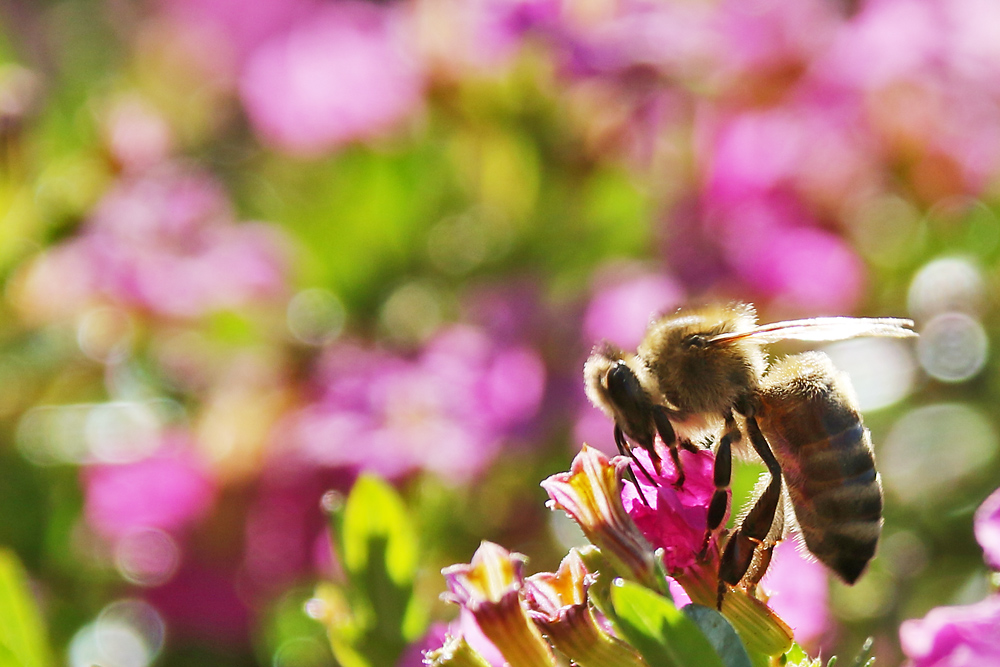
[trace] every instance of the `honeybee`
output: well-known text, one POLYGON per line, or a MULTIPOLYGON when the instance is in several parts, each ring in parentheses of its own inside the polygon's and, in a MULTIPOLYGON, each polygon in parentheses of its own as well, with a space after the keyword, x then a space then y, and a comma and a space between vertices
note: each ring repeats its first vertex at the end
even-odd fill
MULTIPOLYGON (((713 478, 716 489, 709 505, 705 549, 728 512, 732 451, 744 451, 744 435, 767 468, 769 479, 726 542, 719 564, 719 607, 728 586, 750 588, 764 575, 774 547, 796 523, 810 552, 848 584, 855 583, 875 553, 882 526, 882 491, 868 431, 863 425, 850 380, 820 351, 786 356, 768 367, 763 345, 783 340, 831 341, 863 336, 915 337, 910 319, 825 317, 757 325, 754 307, 740 303, 680 310, 652 322, 636 352, 629 354, 607 343, 597 345, 584 367, 586 395, 614 421, 614 438, 621 454, 631 454, 633 444, 647 451, 656 470, 662 465, 654 447, 655 435, 659 435, 677 469, 676 487, 685 483, 678 448, 697 449, 697 442, 715 438, 717 446, 713 478)), ((640 471, 652 481, 651 474, 639 465, 640 471)))

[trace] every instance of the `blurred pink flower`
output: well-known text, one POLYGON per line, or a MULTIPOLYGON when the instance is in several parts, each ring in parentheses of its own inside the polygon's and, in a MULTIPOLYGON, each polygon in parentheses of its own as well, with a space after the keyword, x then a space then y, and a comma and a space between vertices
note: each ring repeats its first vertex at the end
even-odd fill
POLYGON ((865 279, 863 262, 843 238, 814 225, 810 215, 795 197, 775 195, 749 197, 736 204, 726 204, 712 210, 710 224, 718 231, 727 260, 739 276, 752 288, 797 310, 818 313, 837 313, 852 312, 862 294, 865 279))
POLYGON ((559 0, 460 0, 454 1, 418 0, 414 4, 419 17, 417 28, 420 32, 421 47, 436 73, 442 73, 450 77, 474 75, 499 69, 509 64, 522 45, 527 34, 557 22, 560 6, 559 0))
POLYGON ((396 667, 424 667, 424 652, 440 648, 444 643, 449 631, 448 625, 440 622, 434 622, 423 637, 409 646, 404 652, 396 664, 396 667))
POLYGON ((761 584, 768 596, 767 605, 793 628, 796 642, 805 647, 814 655, 824 642, 831 627, 832 622, 829 606, 828 578, 824 566, 807 554, 803 546, 798 543, 798 538, 794 535, 788 537, 775 548, 770 566, 761 584))
POLYGON ((722 55, 725 69, 734 77, 751 73, 779 71, 810 61, 829 43, 842 21, 835 4, 825 0, 807 0, 790 4, 763 0, 727 0, 719 3, 714 22, 720 44, 726 45, 722 55))
POLYGON ((979 0, 937 0, 915 3, 904 0, 876 0, 865 3, 857 16, 841 30, 826 56, 816 63, 817 75, 840 85, 852 87, 862 93, 871 124, 898 161, 910 167, 918 192, 926 197, 981 191, 1000 169, 1000 109, 998 105, 1000 66, 997 45, 1000 41, 1000 9, 995 3, 979 0), (948 174, 947 161, 957 174, 948 174))
POLYGON ((240 61, 246 58, 262 41, 275 34, 286 29, 296 21, 309 15, 317 5, 316 0, 255 0, 249 3, 242 0, 158 0, 166 15, 183 24, 195 29, 211 31, 216 38, 223 41, 231 56, 240 61))
POLYGON ((249 640, 251 621, 251 609, 241 597, 237 587, 237 577, 234 573, 199 564, 188 564, 172 579, 164 585, 147 592, 146 597, 164 617, 175 640, 183 638, 196 640, 216 647, 245 645, 249 640))
POLYGON ((995 594, 980 602, 966 606, 940 607, 932 610, 922 619, 905 621, 900 627, 900 641, 905 655, 909 658, 907 667, 973 667, 1000 664, 1000 595, 995 594))
POLYGON ((77 237, 43 255, 33 269, 27 299, 41 302, 39 309, 60 311, 49 302, 63 303, 62 310, 72 312, 84 309, 89 301, 107 300, 167 317, 194 317, 278 296, 284 289, 285 260, 282 249, 285 244, 277 229, 261 223, 235 224, 221 185, 205 173, 167 165, 134 178, 124 178, 103 197, 77 237))
POLYGON ((186 445, 183 436, 174 435, 169 437, 159 452, 147 458, 132 463, 91 465, 82 469, 85 500, 84 512, 89 523, 102 533, 113 538, 119 538, 138 530, 148 528, 176 531, 198 520, 210 510, 215 496, 215 482, 186 445))
MULTIPOLYGON (((964 606, 939 607, 931 610, 924 618, 905 621, 900 628, 900 640, 904 654, 910 659, 906 667, 964 667, 1000 664, 1000 593, 994 592, 985 599, 975 604, 964 606)), ((974 520, 975 536, 983 548, 987 564, 994 570, 999 570, 1000 550, 1000 488, 991 494, 977 510, 974 520)))
POLYGON ((262 44, 250 57, 241 76, 240 92, 251 123, 264 139, 280 149, 299 155, 320 155, 352 140, 373 138, 412 113, 420 103, 423 90, 423 79, 407 16, 399 7, 349 1, 321 5, 305 19, 262 44))
POLYGON ((586 343, 591 344, 601 340, 607 340, 624 349, 634 350, 641 340, 650 322, 657 316, 671 311, 681 305, 684 299, 684 293, 681 287, 667 275, 658 273, 643 273, 602 288, 592 298, 584 316, 584 332, 586 343))
POLYGON ((1000 571, 1000 488, 989 496, 976 511, 974 522, 975 537, 983 549, 985 559, 988 566, 995 571, 1000 571))
POLYGON ((503 445, 534 417, 541 403, 545 382, 545 367, 537 353, 528 347, 499 345, 478 329, 457 325, 436 335, 414 360, 344 343, 330 350, 320 366, 319 399, 291 418, 289 436, 292 447, 308 460, 324 465, 374 470, 393 478, 416 469, 426 469, 456 483, 466 482, 489 464, 503 445))
POLYGON ((669 456, 662 459, 662 475, 657 475, 646 452, 638 448, 633 451, 636 457, 657 482, 656 486, 651 485, 634 463, 632 467, 648 505, 640 498, 633 482, 624 483, 621 496, 625 509, 643 535, 655 548, 664 550, 664 562, 669 573, 679 572, 695 564, 705 536, 707 522, 708 506, 715 489, 713 479, 714 456, 710 450, 696 452, 680 451, 680 458, 686 477, 683 487, 675 489, 676 471, 669 456))

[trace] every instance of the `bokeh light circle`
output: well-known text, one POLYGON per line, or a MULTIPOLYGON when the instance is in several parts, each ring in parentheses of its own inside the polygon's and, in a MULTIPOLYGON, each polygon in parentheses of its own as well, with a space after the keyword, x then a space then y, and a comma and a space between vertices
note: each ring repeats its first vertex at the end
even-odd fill
POLYGON ((879 450, 878 464, 885 484, 902 502, 909 504, 936 504, 946 502, 959 482, 987 468, 996 455, 998 446, 998 435, 992 422, 979 412, 968 405, 956 403, 927 405, 907 413, 895 424, 879 450))
POLYGON ((148 667, 162 649, 165 632, 165 624, 159 613, 148 603, 133 598, 111 602, 99 614, 96 620, 80 629, 71 640, 68 651, 68 662, 71 667, 91 667, 96 664, 105 667, 148 667))
POLYGON ((946 382, 962 382, 975 376, 983 367, 987 361, 989 343, 988 337, 981 324, 975 319, 963 313, 952 312, 936 316, 921 329, 917 345, 917 354, 921 365, 928 374, 936 379, 946 382))
POLYGON ((154 586, 162 584, 169 580, 176 571, 180 561, 180 549, 174 538, 162 530, 151 528, 140 528, 123 536, 116 542, 114 550, 114 559, 116 567, 122 577, 131 583, 142 586, 154 586))
POLYGON ((983 301, 984 281, 979 268, 970 260, 960 257, 947 257, 934 260, 923 266, 912 279, 908 292, 907 303, 910 314, 917 320, 926 319, 945 312, 959 312, 974 314, 978 312, 983 301))
POLYGON ((287 325, 293 336, 301 342, 311 345, 322 345, 334 340, 342 333, 346 320, 346 311, 340 300, 330 291, 317 288, 310 288, 302 291, 293 296, 287 308, 287 325))

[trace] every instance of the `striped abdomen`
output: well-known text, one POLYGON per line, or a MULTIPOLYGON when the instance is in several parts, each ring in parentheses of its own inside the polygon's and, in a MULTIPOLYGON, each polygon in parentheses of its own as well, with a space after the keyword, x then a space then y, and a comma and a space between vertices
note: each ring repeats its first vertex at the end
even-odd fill
POLYGON ((882 524, 882 491, 868 432, 863 426, 849 382, 844 374, 836 370, 825 353, 810 352, 789 357, 775 364, 761 384, 761 406, 757 416, 760 426, 782 468, 782 473, 806 546, 821 561, 848 583, 854 583, 874 555, 882 524))

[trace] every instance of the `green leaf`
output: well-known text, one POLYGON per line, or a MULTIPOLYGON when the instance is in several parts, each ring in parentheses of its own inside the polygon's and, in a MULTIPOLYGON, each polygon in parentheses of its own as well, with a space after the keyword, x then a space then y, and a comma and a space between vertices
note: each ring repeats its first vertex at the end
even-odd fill
POLYGON ((52 663, 46 636, 43 620, 28 585, 27 575, 16 555, 8 550, 0 548, 0 667, 46 667, 52 663))
POLYGON ((405 647, 423 633, 426 627, 426 612, 413 596, 413 585, 418 563, 418 543, 411 519, 401 498, 391 486, 374 476, 362 475, 355 484, 342 511, 331 511, 331 524, 347 579, 344 591, 350 610, 350 623, 341 628, 335 623, 330 627, 331 639, 335 652, 345 653, 348 645, 375 664, 393 664, 405 647))
POLYGON ((614 610, 614 621, 626 640, 639 651, 648 663, 660 667, 687 667, 693 665, 700 667, 726 667, 713 647, 694 621, 678 609, 667 599, 635 583, 617 580, 611 591, 611 599, 614 610))
POLYGON ((712 645, 726 667, 752 667, 751 659, 739 636, 733 627, 719 612, 706 606, 695 604, 689 604, 681 609, 689 619, 695 622, 712 645))

